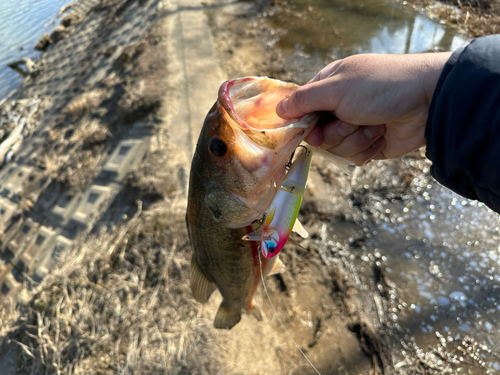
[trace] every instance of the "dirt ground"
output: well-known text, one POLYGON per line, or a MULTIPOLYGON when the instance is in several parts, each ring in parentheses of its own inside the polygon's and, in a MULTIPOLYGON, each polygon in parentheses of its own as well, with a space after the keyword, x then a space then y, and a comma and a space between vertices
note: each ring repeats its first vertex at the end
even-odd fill
POLYGON ((405 0, 399 1, 398 2, 409 5, 416 9, 422 10, 433 18, 443 21, 456 26, 472 37, 479 37, 485 35, 500 33, 500 3, 494 0, 467 0, 463 1, 457 0, 445 0, 440 2, 425 0, 405 0))
MULTIPOLYGON (((164 125, 164 109, 173 102, 164 82, 167 76, 165 46, 169 36, 164 26, 164 2, 151 0, 112 0, 92 3, 87 15, 69 30, 70 35, 81 33, 81 38, 64 50, 72 56, 49 49, 44 57, 45 73, 26 82, 17 97, 43 96, 52 99, 42 119, 47 134, 35 163, 48 178, 37 200, 26 202, 18 220, 43 217, 43 198, 64 193, 81 194, 99 179, 109 154, 140 122, 151 136, 147 153, 119 183, 116 194, 94 225, 75 234, 72 245, 39 283, 26 273, 15 297, 2 300, 0 338, 0 362, 9 374, 316 374, 295 345, 292 338, 321 374, 485 374, 489 372, 471 356, 459 354, 454 343, 419 349, 410 333, 398 325, 398 319, 406 314, 407 304, 399 298, 397 284, 386 273, 383 257, 375 249, 361 262, 363 246, 380 214, 376 208, 379 200, 398 201, 423 181, 427 180, 429 164, 420 151, 392 162, 369 164, 354 176, 346 176, 324 159, 315 160, 300 218, 311 237, 301 242, 306 251, 287 245, 281 256, 287 271, 266 280, 269 300, 262 287, 255 296, 265 318, 262 323, 247 315, 230 331, 216 331, 211 324, 221 297, 215 294, 206 306, 194 302, 189 287, 190 246, 184 219, 186 203, 186 174, 190 161, 168 135, 172 130, 164 125), (130 39, 120 45, 120 38, 130 34, 130 39)), ((227 3, 210 0, 204 3, 223 72, 229 77, 265 75, 297 82, 297 73, 285 69, 278 52, 264 43, 258 21, 259 14, 271 8, 279 12, 281 2, 227 3), (228 6, 224 12, 217 10, 220 5, 228 6)))

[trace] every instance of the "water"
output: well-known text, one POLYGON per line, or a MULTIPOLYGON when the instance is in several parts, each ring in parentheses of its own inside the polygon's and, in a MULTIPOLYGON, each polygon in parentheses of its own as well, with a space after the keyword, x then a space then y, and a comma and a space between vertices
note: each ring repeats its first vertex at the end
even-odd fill
POLYGON ((380 216, 380 226, 374 231, 370 246, 380 248, 386 257, 391 279, 398 280, 398 285, 402 285, 402 297, 409 303, 408 314, 402 318, 400 323, 411 330, 421 348, 433 342, 436 336, 461 340, 470 335, 479 346, 479 358, 484 362, 484 368, 494 370, 500 363, 500 320, 500 272, 500 225, 499 216, 481 203, 466 199, 435 183, 430 185, 426 182, 422 192, 401 202, 382 206, 385 215, 380 216))
POLYGON ((62 7, 70 2, 70 0, 0 0, 0 100, 21 84, 23 80, 22 76, 7 66, 7 64, 18 59, 27 57, 35 60, 42 54, 34 49, 34 47, 44 33, 49 33, 60 22, 54 18, 62 7))
POLYGON ((268 31, 268 43, 284 52, 286 65, 291 68, 296 67, 299 72, 298 80, 304 82, 311 78, 311 74, 318 71, 326 64, 333 60, 360 53, 412 53, 437 50, 453 50, 468 43, 469 38, 455 29, 431 19, 424 14, 400 5, 380 0, 293 0, 284 5, 284 12, 269 12, 264 14, 263 18, 270 27, 268 31))

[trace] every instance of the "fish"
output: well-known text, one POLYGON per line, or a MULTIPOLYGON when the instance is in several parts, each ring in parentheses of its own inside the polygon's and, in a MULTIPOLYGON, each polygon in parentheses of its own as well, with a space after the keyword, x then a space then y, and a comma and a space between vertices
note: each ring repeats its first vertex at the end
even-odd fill
POLYGON ((260 285, 261 277, 283 271, 283 265, 277 256, 272 258, 260 258, 258 243, 241 239, 246 235, 256 231, 261 225, 260 220, 268 209, 286 174, 286 167, 293 152, 312 129, 319 118, 318 114, 308 114, 299 119, 285 120, 278 117, 275 111, 277 103, 297 89, 297 85, 265 77, 243 77, 224 82, 219 89, 217 100, 206 116, 191 164, 186 221, 193 251, 190 269, 191 288, 194 299, 201 303, 206 303, 217 288, 223 299, 214 318, 214 327, 220 329, 230 329, 240 321, 243 313, 251 314, 258 320, 262 320, 262 314, 254 299, 254 295, 260 285))

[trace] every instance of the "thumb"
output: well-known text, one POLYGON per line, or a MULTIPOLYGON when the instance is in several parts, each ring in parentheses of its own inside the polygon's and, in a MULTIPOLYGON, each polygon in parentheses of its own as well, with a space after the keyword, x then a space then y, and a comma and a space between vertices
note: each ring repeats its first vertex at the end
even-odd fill
POLYGON ((282 118, 287 119, 298 118, 306 114, 317 111, 334 111, 336 107, 331 88, 329 88, 325 81, 318 81, 316 82, 312 82, 300 87, 288 97, 282 100, 277 104, 276 113, 282 118))

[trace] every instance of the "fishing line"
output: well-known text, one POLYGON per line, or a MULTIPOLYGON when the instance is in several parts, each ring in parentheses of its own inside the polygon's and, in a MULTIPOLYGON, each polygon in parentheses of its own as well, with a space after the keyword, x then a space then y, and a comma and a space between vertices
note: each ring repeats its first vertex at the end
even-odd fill
POLYGON ((281 319, 280 319, 272 302, 265 283, 264 278, 262 271, 262 262, 261 260, 260 247, 258 253, 259 256, 260 274, 264 289, 271 306, 274 313, 274 315, 280 323, 283 328, 296 347, 312 367, 316 372, 318 375, 322 375, 321 374, 309 359, 303 351, 298 345, 284 325, 281 319))

